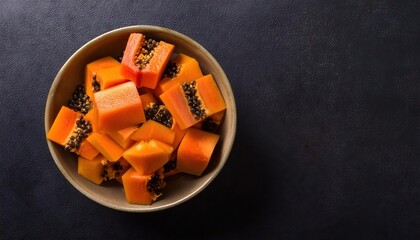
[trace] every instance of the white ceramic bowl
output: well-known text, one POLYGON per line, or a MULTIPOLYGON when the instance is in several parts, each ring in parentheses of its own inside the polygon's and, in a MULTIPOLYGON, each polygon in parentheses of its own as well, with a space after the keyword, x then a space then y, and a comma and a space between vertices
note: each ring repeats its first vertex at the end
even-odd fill
POLYGON ((178 174, 167 180, 167 185, 163 190, 163 195, 151 205, 137 205, 127 203, 121 183, 108 183, 98 186, 78 175, 77 170, 77 159, 75 155, 64 151, 62 147, 48 140, 47 141, 50 152, 57 166, 67 180, 85 196, 100 204, 117 210, 133 212, 145 212, 161 210, 175 206, 192 198, 210 184, 222 169, 229 156, 235 137, 237 116, 234 96, 227 77, 218 63, 206 49, 190 38, 178 32, 162 27, 142 25, 121 28, 107 32, 91 40, 75 52, 64 64, 54 79, 47 98, 45 113, 45 131, 48 132, 61 106, 66 105, 73 91, 77 85, 83 83, 85 65, 102 57, 109 56, 117 57, 122 55, 124 49, 130 33, 139 32, 151 37, 175 44, 175 53, 183 53, 196 58, 200 65, 204 74, 211 73, 216 81, 227 104, 227 109, 224 121, 220 131, 221 137, 207 169, 200 178, 184 174, 178 174))

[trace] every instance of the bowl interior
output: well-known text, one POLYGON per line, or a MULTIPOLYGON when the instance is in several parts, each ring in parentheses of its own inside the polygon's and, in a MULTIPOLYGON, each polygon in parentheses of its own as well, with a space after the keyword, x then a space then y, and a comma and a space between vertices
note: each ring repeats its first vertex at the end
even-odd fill
POLYGON ((130 33, 140 32, 154 38, 174 44, 176 53, 184 53, 197 59, 204 74, 211 73, 216 81, 227 104, 227 110, 221 130, 221 137, 208 167, 201 177, 196 177, 184 174, 176 175, 167 180, 167 185, 158 201, 149 206, 145 205, 134 205, 126 202, 122 186, 117 183, 108 183, 98 186, 81 177, 77 173, 77 159, 75 155, 65 152, 61 146, 47 140, 50 151, 57 166, 70 183, 86 196, 102 205, 118 210, 136 212, 143 212, 160 210, 174 206, 187 200, 194 196, 206 187, 217 175, 225 163, 231 150, 236 130, 236 109, 234 97, 227 77, 218 63, 203 47, 193 40, 175 31, 160 27, 143 25, 122 28, 108 32, 90 41, 73 54, 63 66, 54 80, 48 95, 45 112, 45 129, 47 133, 51 126, 62 105, 66 105, 73 91, 77 85, 83 83, 85 66, 90 62, 106 56, 121 57, 130 33))

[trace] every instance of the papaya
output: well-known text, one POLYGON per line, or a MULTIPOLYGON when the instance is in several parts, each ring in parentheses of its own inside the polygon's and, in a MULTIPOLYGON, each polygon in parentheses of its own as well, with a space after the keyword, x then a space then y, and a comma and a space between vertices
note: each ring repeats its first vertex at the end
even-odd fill
POLYGON ((161 141, 167 144, 172 145, 174 141, 175 137, 175 132, 169 128, 157 122, 152 120, 147 121, 137 129, 135 131, 131 136, 131 139, 136 141, 145 140, 149 140, 153 139, 161 141))
POLYGON ((65 106, 62 106, 51 127, 47 134, 47 138, 50 140, 63 146, 70 140, 70 137, 75 129, 75 124, 76 120, 80 117, 80 114, 65 106))
POLYGON ((165 69, 163 76, 158 85, 154 91, 154 95, 158 96, 176 84, 185 82, 193 80, 202 77, 203 75, 201 70, 199 64, 196 59, 181 53, 176 56, 173 60, 168 63, 165 69))
POLYGON ((134 142, 135 141, 130 138, 133 133, 137 130, 137 127, 136 126, 132 126, 113 132, 109 132, 108 135, 124 149, 126 149, 134 143, 134 142))
POLYGON ((99 153, 99 151, 85 139, 80 144, 80 148, 76 151, 76 155, 77 154, 89 160, 91 160, 95 158, 99 153))
POLYGON ((204 171, 208 165, 210 161, 212 155, 220 136, 216 134, 208 132, 193 128, 189 128, 187 132, 181 142, 178 149, 177 153, 177 157, 176 168, 178 171, 198 176, 201 176, 204 171))
POLYGON ((52 125, 47 134, 47 139, 48 139, 64 147, 65 150, 71 152, 75 152, 79 154, 85 154, 85 151, 89 151, 89 149, 85 148, 80 149, 81 144, 88 136, 91 132, 92 128, 90 122, 85 120, 83 117, 83 115, 65 106, 62 106, 52 125))
POLYGON ((149 174, 163 167, 164 164, 168 162, 171 154, 173 150, 172 146, 164 143, 157 140, 147 140, 145 141, 140 141, 136 143, 128 149, 124 151, 123 156, 138 173, 142 174, 149 174))
POLYGON ((139 97, 136 86, 131 82, 125 82, 101 91, 94 93, 94 104, 97 117, 96 120, 97 131, 101 133, 116 131, 145 122, 145 116, 140 97, 139 97))
POLYGON ((218 87, 211 74, 207 75, 192 81, 183 83, 182 84, 178 83, 160 95, 162 101, 179 125, 182 130, 190 127, 207 117, 226 109, 226 104, 221 93, 220 92, 218 87))
POLYGON ((118 65, 114 66, 108 68, 98 69, 96 73, 96 81, 99 82, 100 87, 100 91, 111 87, 124 82, 129 81, 129 80, 124 77, 120 74, 121 72, 121 67, 119 63, 118 65))
POLYGON ((88 180, 98 185, 102 184, 103 178, 102 176, 101 178, 101 171, 103 166, 102 162, 105 158, 101 155, 98 155, 98 156, 91 160, 85 158, 81 156, 78 157, 78 174, 88 180))
POLYGON ((147 37, 143 34, 139 33, 131 33, 128 39, 121 63, 121 75, 134 82, 137 87, 146 87, 152 89, 156 87, 174 50, 174 45, 161 41, 157 41, 147 37))
POLYGON ((166 185, 163 179, 163 175, 161 171, 146 175, 142 175, 137 172, 134 168, 131 168, 122 175, 122 180, 125 196, 128 203, 135 204, 140 204, 149 205, 156 201, 159 196, 161 196, 161 189, 166 185))
POLYGON ((115 179, 121 182, 121 176, 131 167, 125 159, 121 158, 117 161, 111 162, 102 155, 98 154, 94 159, 90 160, 81 156, 78 157, 78 174, 83 177, 96 184, 99 185, 103 182, 115 179))
POLYGON ((100 91, 101 88, 98 80, 97 79, 97 73, 99 70, 108 68, 113 67, 120 66, 120 63, 115 59, 109 56, 107 56, 94 61, 86 65, 85 74, 85 80, 84 82, 86 90, 86 95, 89 96, 92 101, 94 97, 94 92, 100 91))
POLYGON ((86 140, 98 150, 98 152, 105 156, 105 158, 113 162, 119 160, 122 155, 124 151, 124 149, 112 139, 112 138, 105 134, 97 133, 91 133, 86 140))
POLYGON ((157 101, 153 94, 149 92, 144 93, 140 94, 140 96, 142 103, 144 111, 146 111, 150 108, 154 106, 153 105, 157 104, 157 101))

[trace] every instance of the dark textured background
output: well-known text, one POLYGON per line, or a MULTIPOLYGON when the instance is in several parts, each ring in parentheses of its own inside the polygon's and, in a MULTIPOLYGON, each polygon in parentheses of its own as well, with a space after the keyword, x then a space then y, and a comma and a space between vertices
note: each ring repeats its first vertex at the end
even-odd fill
POLYGON ((0 239, 116 239, 120 237, 136 239, 420 239, 420 18, 418 1, 322 1, 193 1, 189 2, 167 1, 41 1, 1 0, 0 5, 0 65, 1 82, 0 155, 1 167, 0 182, 0 239), (115 211, 99 205, 88 199, 69 184, 58 170, 47 148, 43 122, 44 108, 50 85, 61 66, 74 51, 94 37, 114 28, 139 24, 150 24, 168 27, 190 36, 209 50, 226 71, 237 99, 238 127, 236 141, 230 157, 219 177, 204 191, 190 201, 172 209, 156 213, 136 214, 115 211))

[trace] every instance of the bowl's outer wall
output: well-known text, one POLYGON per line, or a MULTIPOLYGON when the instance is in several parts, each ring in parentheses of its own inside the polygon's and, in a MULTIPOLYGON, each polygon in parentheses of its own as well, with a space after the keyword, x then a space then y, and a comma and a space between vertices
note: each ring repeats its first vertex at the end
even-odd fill
POLYGON ((216 81, 227 104, 227 110, 221 130, 221 139, 212 157, 210 164, 201 177, 196 177, 183 174, 179 174, 168 180, 162 197, 156 202, 149 206, 143 205, 135 205, 127 203, 121 185, 115 183, 105 184, 105 186, 97 186, 77 175, 77 160, 75 155, 65 152, 62 147, 47 140, 50 151, 57 166, 71 184, 89 198, 105 206, 122 211, 143 212, 160 210, 174 206, 187 200, 199 193, 215 178, 227 160, 234 141, 236 129, 236 107, 233 93, 228 80, 222 69, 215 59, 203 47, 193 40, 177 32, 161 27, 140 25, 117 29, 106 33, 88 42, 73 54, 60 70, 52 84, 47 100, 45 112, 45 129, 47 133, 62 105, 66 105, 71 96, 72 92, 78 84, 83 84, 85 65, 97 59, 107 56, 117 57, 121 56, 130 33, 140 32, 154 38, 166 41, 175 45, 175 52, 183 53, 196 58, 200 65, 204 74, 211 73, 216 81))

